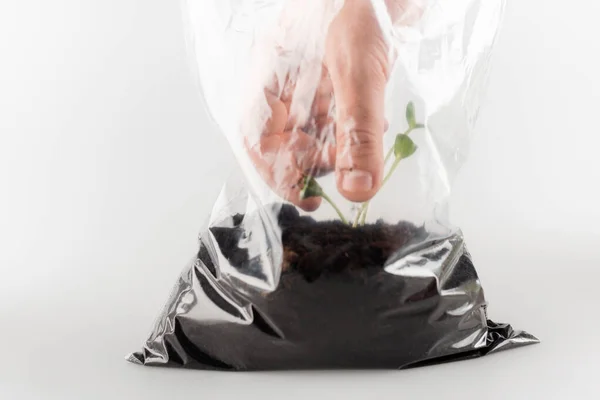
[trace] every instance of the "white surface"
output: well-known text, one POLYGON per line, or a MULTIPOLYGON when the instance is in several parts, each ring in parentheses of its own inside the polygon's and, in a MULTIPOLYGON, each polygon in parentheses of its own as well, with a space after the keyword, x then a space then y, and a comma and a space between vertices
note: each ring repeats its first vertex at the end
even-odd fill
POLYGON ((176 277, 195 250, 196 236, 232 160, 223 141, 211 132, 188 69, 177 2, 164 0, 1 1, 0 9, 0 399, 200 399, 415 398, 474 399, 479 392, 489 399, 574 399, 599 397, 598 292, 600 253, 600 177, 598 111, 600 96, 599 24, 600 3, 580 0, 570 2, 527 0, 511 2, 496 54, 491 84, 470 159, 458 181, 453 201, 454 220, 464 229, 487 292, 492 317, 538 334, 544 344, 483 359, 407 371, 229 374, 141 368, 123 362, 125 353, 140 348, 176 277))

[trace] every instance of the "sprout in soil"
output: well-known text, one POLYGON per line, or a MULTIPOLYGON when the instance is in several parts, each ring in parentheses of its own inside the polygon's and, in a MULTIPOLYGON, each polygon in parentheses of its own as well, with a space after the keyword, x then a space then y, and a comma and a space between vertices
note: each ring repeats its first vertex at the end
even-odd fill
POLYGON ((341 220, 344 224, 348 224, 348 221, 335 203, 323 190, 315 178, 309 175, 303 178, 303 188, 300 193, 300 199, 306 199, 312 197, 322 197, 326 201, 334 208, 341 220))
MULTIPOLYGON (((388 182, 402 160, 406 159, 413 155, 417 150, 417 146, 408 135, 414 130, 424 128, 425 124, 416 123, 415 107, 413 102, 409 102, 406 108, 406 119, 408 126, 406 132, 397 134, 393 147, 389 149, 384 161, 384 166, 387 165, 390 159, 394 158, 392 165, 383 180, 380 190, 388 182)), ((323 190, 314 177, 310 176, 303 177, 303 188, 301 192, 301 198, 304 199, 311 197, 321 197, 329 203, 335 210, 344 224, 348 224, 347 220, 336 204, 332 200, 323 190)), ((355 227, 365 224, 370 202, 369 200, 361 205, 352 226, 355 227)))

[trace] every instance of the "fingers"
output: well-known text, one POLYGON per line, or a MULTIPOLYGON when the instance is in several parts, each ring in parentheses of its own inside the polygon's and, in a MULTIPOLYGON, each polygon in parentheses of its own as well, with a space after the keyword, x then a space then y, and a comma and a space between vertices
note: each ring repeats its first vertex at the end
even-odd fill
POLYGON ((334 120, 332 116, 333 98, 333 86, 326 68, 322 66, 321 78, 316 89, 304 96, 295 94, 297 83, 292 80, 289 75, 283 83, 279 84, 276 80, 264 91, 270 111, 271 117, 266 123, 262 131, 264 135, 300 129, 311 135, 319 137, 327 136, 322 133, 330 133, 334 120))
POLYGON ((389 65, 387 47, 372 8, 361 9, 344 7, 330 26, 326 59, 335 95, 336 113, 336 140, 337 144, 336 171, 337 186, 341 194, 351 201, 362 202, 370 200, 377 193, 383 178, 383 135, 386 125, 384 114, 384 102, 385 88, 389 73, 389 65))
POLYGON ((382 149, 383 125, 377 121, 375 117, 355 111, 356 120, 361 121, 354 126, 338 126, 336 130, 337 151, 336 180, 338 189, 343 196, 354 202, 362 202, 370 200, 380 188, 383 177, 383 153, 382 149), (374 122, 365 123, 366 119, 374 122))
POLYGON ((321 202, 320 198, 301 199, 300 193, 302 178, 308 174, 315 176, 332 169, 335 164, 335 148, 331 145, 321 143, 317 138, 312 137, 301 131, 293 131, 278 134, 274 134, 262 137, 257 145, 252 146, 246 141, 246 147, 251 160, 265 182, 281 197, 307 211, 313 211, 318 208, 321 202))
POLYGON ((333 86, 326 69, 320 64, 310 69, 310 76, 298 77, 298 73, 289 73, 282 81, 275 79, 264 89, 268 118, 264 118, 260 136, 257 141, 250 142, 246 136, 245 145, 251 160, 265 182, 281 197, 307 211, 314 211, 322 203, 320 198, 302 199, 300 193, 302 188, 301 182, 306 175, 319 176, 334 171, 336 152, 333 138, 335 123, 330 115, 333 104, 333 86))
POLYGON ((288 122, 288 111, 284 103, 276 96, 269 92, 265 91, 266 100, 271 112, 270 117, 266 122, 262 134, 265 135, 269 135, 280 132, 284 131, 288 122))
POLYGON ((311 114, 311 118, 303 128, 304 131, 321 139, 333 143, 335 140, 334 134, 335 130, 334 105, 333 85, 327 69, 324 65, 322 71, 321 80, 317 89, 312 106, 311 114))

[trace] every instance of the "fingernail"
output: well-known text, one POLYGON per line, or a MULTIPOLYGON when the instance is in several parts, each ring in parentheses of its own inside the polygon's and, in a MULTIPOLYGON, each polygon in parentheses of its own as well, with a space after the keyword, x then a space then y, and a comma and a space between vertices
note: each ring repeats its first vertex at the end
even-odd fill
POLYGON ((354 170, 348 170, 343 172, 342 189, 348 192, 365 192, 370 191, 373 187, 373 179, 372 174, 366 171, 353 169, 354 170))

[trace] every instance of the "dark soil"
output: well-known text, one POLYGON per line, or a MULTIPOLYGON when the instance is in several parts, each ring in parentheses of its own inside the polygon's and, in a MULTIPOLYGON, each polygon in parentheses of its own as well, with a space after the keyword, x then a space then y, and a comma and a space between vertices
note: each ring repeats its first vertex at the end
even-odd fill
MULTIPOLYGON (((371 224, 354 228, 337 220, 319 222, 308 216, 301 216, 295 207, 288 205, 282 205, 278 217, 278 223, 281 230, 281 238, 284 251, 282 269, 283 273, 298 273, 310 282, 316 280, 323 274, 333 274, 345 271, 355 271, 376 268, 381 269, 393 253, 403 247, 414 238, 424 234, 424 230, 408 222, 402 222, 392 225, 381 221, 371 224)), ((243 268, 245 266, 251 269, 253 265, 248 265, 248 251, 238 246, 239 241, 246 235, 242 223, 244 216, 239 214, 232 217, 233 228, 213 227, 211 231, 215 237, 223 254, 232 265, 243 268)))
MULTIPOLYGON (((241 370, 305 368, 396 368, 420 361, 457 352, 453 347, 452 334, 460 329, 462 338, 482 332, 482 314, 474 311, 471 317, 447 315, 443 310, 454 310, 469 302, 474 308, 483 307, 484 299, 464 290, 468 283, 477 289, 477 276, 467 253, 457 263, 446 264, 443 283, 433 274, 414 276, 397 273, 398 266, 391 266, 415 243, 422 245, 431 241, 425 230, 407 222, 389 224, 381 221, 355 229, 338 221, 317 221, 308 216, 301 216, 293 206, 282 205, 255 215, 233 215, 210 229, 213 238, 203 237, 199 254, 200 263, 193 273, 202 290, 196 293, 203 299, 197 310, 213 310, 205 321, 200 315, 180 319, 177 342, 193 359, 182 358, 184 364, 194 366, 228 367, 241 370), (281 250, 283 255, 279 280, 274 280, 271 261, 277 262, 281 250), (270 211, 278 217, 276 221, 266 217, 270 211), (265 290, 269 281, 276 285, 272 290, 265 290), (452 296, 442 295, 447 289, 452 296), (205 361, 209 355, 215 362, 205 361)), ((424 261, 439 266, 450 251, 447 246, 424 261)))
POLYGON ((510 329, 487 329, 484 297, 477 274, 460 236, 436 239, 427 236, 425 229, 406 222, 389 224, 382 221, 355 229, 337 221, 317 221, 307 216, 300 216, 294 207, 284 205, 252 215, 234 215, 222 221, 202 237, 197 263, 176 287, 177 302, 173 302, 165 315, 176 314, 175 321, 161 324, 161 331, 167 326, 174 332, 165 335, 165 347, 169 354, 169 365, 181 365, 191 368, 237 370, 312 369, 319 368, 399 368, 482 355, 512 335, 510 329), (403 260, 423 267, 422 274, 403 271, 406 265, 396 260, 403 260), (283 253, 280 277, 275 275, 278 261, 283 253))

